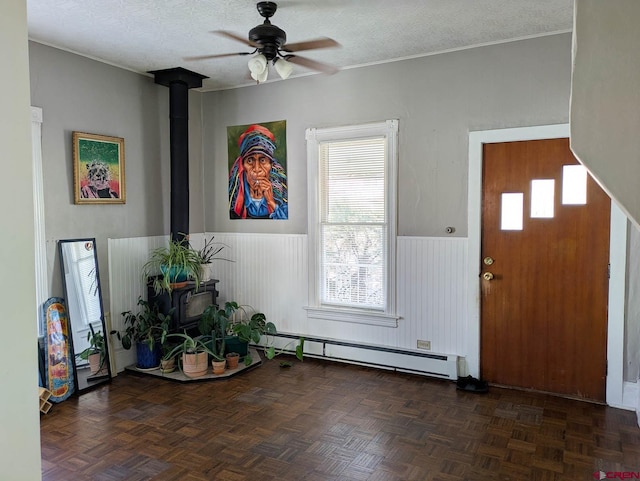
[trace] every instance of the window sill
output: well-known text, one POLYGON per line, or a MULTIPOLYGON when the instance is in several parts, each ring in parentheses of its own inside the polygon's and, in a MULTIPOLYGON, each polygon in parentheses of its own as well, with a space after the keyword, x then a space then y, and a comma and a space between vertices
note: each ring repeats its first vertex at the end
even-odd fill
POLYGON ((392 315, 381 313, 322 307, 304 307, 307 311, 307 318, 312 319, 318 319, 379 326, 397 328, 400 317, 396 315, 392 315))

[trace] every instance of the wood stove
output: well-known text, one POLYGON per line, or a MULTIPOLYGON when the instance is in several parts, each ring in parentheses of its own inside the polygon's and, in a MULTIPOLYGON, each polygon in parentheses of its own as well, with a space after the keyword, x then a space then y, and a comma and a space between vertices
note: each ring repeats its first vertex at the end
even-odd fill
POLYGON ((159 311, 165 315, 169 313, 171 309, 174 309, 171 317, 170 332, 195 332, 199 321, 202 316, 203 311, 210 305, 217 305, 217 298, 219 294, 216 288, 217 280, 210 280, 200 284, 197 290, 194 282, 188 282, 186 286, 174 289, 169 293, 163 291, 157 294, 154 289, 152 279, 147 285, 149 303, 157 306, 159 311))

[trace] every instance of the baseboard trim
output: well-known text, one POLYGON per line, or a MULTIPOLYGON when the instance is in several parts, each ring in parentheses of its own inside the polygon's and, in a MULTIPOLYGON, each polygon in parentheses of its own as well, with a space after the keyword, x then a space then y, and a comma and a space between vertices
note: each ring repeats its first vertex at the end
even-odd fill
POLYGON ((637 420, 638 425, 640 428, 640 381, 635 383, 627 382, 624 383, 623 400, 623 404, 628 405, 630 410, 636 410, 637 420))
POLYGON ((638 426, 640 426, 640 383, 628 382, 623 382, 623 387, 622 406, 611 406, 628 410, 635 411, 637 415, 638 426))

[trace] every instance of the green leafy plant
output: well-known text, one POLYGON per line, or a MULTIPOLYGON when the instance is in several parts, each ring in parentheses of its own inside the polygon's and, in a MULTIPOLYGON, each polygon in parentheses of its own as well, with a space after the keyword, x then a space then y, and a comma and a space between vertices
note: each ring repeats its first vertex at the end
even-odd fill
POLYGON ((124 323, 125 327, 124 332, 115 330, 110 333, 115 334, 122 343, 123 348, 128 350, 135 344, 139 342, 145 343, 152 352, 158 341, 164 343, 168 332, 172 314, 175 309, 171 309, 166 315, 160 312, 155 305, 151 305, 139 296, 137 303, 140 308, 138 312, 127 311, 120 313, 124 318, 124 323))
MULTIPOLYGON (((277 356, 283 353, 296 341, 292 340, 291 342, 287 343, 287 345, 278 350, 273 346, 265 347, 265 355, 268 359, 272 359, 277 356)), ((304 357, 304 337, 299 337, 297 341, 298 343, 295 348, 295 355, 298 360, 303 361, 304 357)), ((290 367, 290 363, 285 361, 281 362, 281 367, 290 367)))
POLYGON ((92 324, 89 324, 90 331, 87 335, 87 340, 90 345, 80 353, 76 354, 77 357, 83 360, 87 361, 92 354, 100 354, 100 360, 99 365, 101 370, 106 358, 106 341, 101 330, 95 331, 92 324))
POLYGON ((161 360, 167 360, 172 359, 176 354, 172 351, 181 343, 174 341, 170 341, 166 338, 170 335, 168 333, 161 345, 162 353, 161 360))
MULTIPOLYGON (((227 301, 222 310, 213 305, 208 306, 199 322, 199 329, 202 334, 208 334, 216 346, 216 350, 220 355, 224 355, 225 341, 225 335, 230 334, 236 335, 240 341, 249 343, 258 344, 265 338, 264 352, 267 359, 272 359, 283 352, 291 343, 281 349, 277 350, 272 344, 273 338, 277 333, 275 324, 267 320, 265 314, 261 312, 254 312, 250 317, 248 311, 254 309, 249 306, 243 306, 234 301, 227 301)), ((303 351, 304 339, 300 338, 295 350, 297 359, 303 360, 303 351)), ((250 365, 253 361, 251 355, 247 354, 244 360, 245 364, 250 365)))
POLYGON ((275 324, 266 320, 265 314, 260 312, 255 312, 249 319, 241 318, 240 321, 233 323, 231 330, 241 340, 255 343, 259 343, 263 335, 273 335, 277 334, 277 330, 275 324))
POLYGON ((227 302, 224 309, 219 309, 214 305, 209 305, 203 312, 198 324, 198 328, 202 336, 206 337, 212 348, 218 356, 224 358, 225 350, 225 340, 233 314, 238 307, 237 303, 231 302, 227 302))
POLYGON ((172 350, 167 353, 163 357, 167 359, 185 354, 195 354, 205 352, 212 356, 213 359, 221 361, 225 359, 212 349, 207 346, 207 336, 198 336, 194 337, 189 335, 186 333, 172 333, 167 335, 166 339, 176 340, 176 343, 172 350))
POLYGON ((205 240, 203 247, 197 251, 201 264, 207 264, 211 263, 215 260, 223 260, 233 262, 231 259, 217 256, 225 247, 229 247, 228 245, 220 242, 214 242, 214 238, 213 236, 210 238, 205 240))
POLYGON ((197 290, 201 281, 201 257, 198 251, 192 248, 186 239, 181 240, 170 240, 168 246, 155 249, 151 252, 149 258, 142 268, 142 275, 145 282, 151 282, 157 295, 163 291, 170 293, 175 283, 190 279, 194 281, 197 290))

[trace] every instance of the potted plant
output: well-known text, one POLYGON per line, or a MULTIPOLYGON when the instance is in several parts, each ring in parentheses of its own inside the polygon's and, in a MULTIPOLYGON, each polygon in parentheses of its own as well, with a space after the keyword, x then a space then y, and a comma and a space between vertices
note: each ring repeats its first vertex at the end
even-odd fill
POLYGON ((231 317, 238 304, 226 302, 224 309, 218 309, 216 305, 209 305, 203 312, 198 324, 198 328, 202 336, 206 341, 211 350, 215 352, 218 357, 224 359, 226 347, 227 334, 231 317))
MULTIPOLYGON (((231 327, 232 333, 237 336, 239 342, 244 343, 248 346, 249 343, 257 344, 261 342, 262 337, 277 334, 277 330, 274 323, 267 321, 264 313, 256 312, 249 317, 245 315, 235 319, 231 327)), ((247 366, 252 362, 251 354, 246 354, 244 361, 247 366)), ((270 355, 269 346, 265 346, 265 354, 270 360, 269 353, 270 355)), ((242 313, 247 313, 243 309, 242 313)))
POLYGON ((165 336, 165 342, 163 342, 161 347, 162 351, 162 355, 160 361, 160 369, 162 373, 170 373, 174 371, 176 367, 176 354, 172 354, 172 352, 179 343, 171 342, 167 341, 165 336))
POLYGON ((137 368, 143 369, 158 368, 161 354, 161 344, 165 341, 171 320, 173 309, 166 315, 158 311, 157 306, 151 304, 139 297, 137 304, 141 309, 136 313, 129 311, 122 312, 125 328, 124 333, 117 331, 112 331, 122 343, 123 348, 127 350, 136 344, 137 368))
POLYGON ((197 250, 193 249, 185 238, 181 240, 170 240, 168 246, 159 248, 152 250, 147 261, 143 266, 142 271, 142 275, 145 282, 151 282, 157 295, 163 291, 170 293, 173 289, 182 285, 186 285, 187 281, 191 280, 195 281, 196 290, 199 286, 201 281, 201 257, 197 250))
POLYGON ((200 261, 201 267, 201 281, 204 282, 209 281, 212 277, 211 267, 214 260, 222 260, 230 262, 234 262, 230 259, 217 256, 224 248, 229 246, 223 243, 218 242, 214 242, 214 236, 205 240, 203 247, 197 251, 200 261))
POLYGON ((239 364, 240 357, 239 353, 235 352, 230 352, 226 354, 225 355, 227 369, 231 370, 236 369, 238 368, 239 364))
POLYGON ((76 355, 78 357, 83 360, 88 361, 91 375, 96 375, 105 367, 106 353, 106 341, 101 331, 95 331, 92 324, 89 324, 90 331, 87 335, 87 341, 89 342, 89 346, 81 352, 76 355))
MULTIPOLYGON (((244 357, 245 365, 250 365, 253 361, 248 349, 248 343, 258 344, 265 338, 264 354, 269 360, 285 351, 285 347, 277 351, 270 341, 277 332, 275 324, 267 320, 265 314, 261 312, 254 312, 250 317, 247 312, 254 309, 249 306, 243 306, 234 301, 229 301, 225 303, 224 309, 218 309, 214 306, 208 306, 200 321, 199 326, 201 333, 216 331, 212 336, 218 338, 218 350, 219 354, 240 351, 239 356, 244 357), (237 343, 238 348, 229 349, 229 345, 237 343), (233 334, 231 336, 225 334, 233 334)), ((300 338, 296 350, 296 355, 301 361, 303 358, 303 347, 304 339, 300 338)))
POLYGON ((208 367, 208 359, 210 355, 214 361, 225 361, 218 354, 207 346, 206 338, 202 336, 194 337, 190 336, 186 333, 173 333, 167 335, 167 339, 174 339, 179 341, 177 345, 165 356, 168 357, 180 357, 181 361, 182 371, 185 375, 191 378, 195 378, 200 377, 207 373, 208 367))

